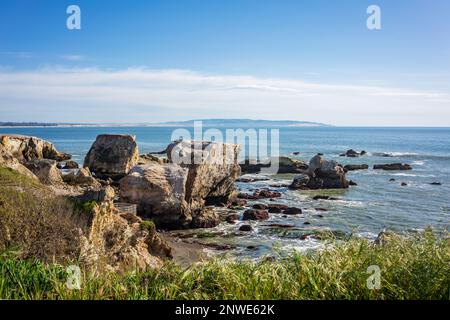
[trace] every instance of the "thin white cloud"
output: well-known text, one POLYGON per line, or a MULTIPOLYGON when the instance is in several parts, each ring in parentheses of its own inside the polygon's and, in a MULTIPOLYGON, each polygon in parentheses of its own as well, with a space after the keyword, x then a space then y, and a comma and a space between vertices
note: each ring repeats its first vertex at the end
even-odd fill
POLYGON ((80 69, 47 67, 39 70, 26 72, 0 71, 0 120, 48 121, 135 122, 153 122, 157 121, 215 117, 234 118, 292 119, 323 122, 333 124, 362 125, 450 125, 450 94, 445 92, 432 92, 380 86, 314 83, 300 80, 246 76, 206 74, 185 70, 151 70, 143 68, 133 68, 116 71, 109 71, 93 68, 80 69))

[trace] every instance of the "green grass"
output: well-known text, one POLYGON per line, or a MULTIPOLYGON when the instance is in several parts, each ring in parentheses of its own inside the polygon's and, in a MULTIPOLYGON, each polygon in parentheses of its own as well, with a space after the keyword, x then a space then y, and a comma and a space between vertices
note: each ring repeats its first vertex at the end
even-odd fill
POLYGON ((347 241, 332 243, 326 250, 316 251, 305 255, 297 254, 281 259, 267 259, 259 262, 241 261, 234 261, 230 259, 213 259, 184 269, 172 263, 168 263, 159 270, 149 270, 145 272, 121 275, 114 273, 96 275, 82 272, 81 290, 68 290, 65 284, 65 268, 59 265, 49 265, 36 261, 16 259, 13 254, 5 254, 0 257, 0 299, 435 299, 448 300, 450 287, 450 243, 448 238, 437 238, 430 230, 421 234, 408 237, 393 236, 383 245, 375 245, 364 239, 352 238, 347 241), (381 270, 381 287, 377 290, 367 289, 367 268, 372 265, 378 265, 381 270))

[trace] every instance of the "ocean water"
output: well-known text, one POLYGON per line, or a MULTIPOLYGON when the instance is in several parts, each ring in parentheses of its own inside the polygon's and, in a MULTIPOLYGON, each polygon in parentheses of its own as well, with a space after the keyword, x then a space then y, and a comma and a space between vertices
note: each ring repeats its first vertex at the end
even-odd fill
MULTIPOLYGON (((269 221, 251 223, 254 228, 254 232, 244 233, 237 231, 242 222, 235 225, 222 224, 208 231, 208 236, 195 237, 196 241, 206 244, 218 244, 231 246, 233 252, 239 255, 255 257, 265 254, 274 248, 303 250, 320 246, 322 242, 313 238, 301 239, 302 235, 327 230, 340 234, 355 234, 373 239, 383 228, 399 232, 416 232, 430 226, 438 230, 450 231, 450 128, 368 128, 314 127, 306 128, 286 127, 280 129, 280 154, 307 161, 318 152, 323 153, 325 158, 338 160, 341 164, 369 164, 370 170, 349 172, 348 177, 359 185, 346 190, 320 191, 293 191, 286 188, 275 188, 284 195, 275 203, 283 203, 302 208, 305 215, 284 217, 280 214, 272 214, 269 221), (394 162, 410 163, 413 167, 412 171, 376 171, 371 169, 373 165, 394 162), (345 158, 338 155, 351 148, 368 151, 368 155, 358 158, 345 158), (318 201, 311 199, 316 195, 333 195, 341 200, 335 201, 318 201), (382 153, 388 153, 392 157, 382 157, 382 153), (430 185, 433 182, 440 182, 441 186, 430 185), (300 152, 299 156, 293 156, 292 152, 300 152), (408 186, 402 187, 401 182, 406 182, 408 186), (316 208, 328 210, 319 212, 316 208), (393 177, 396 182, 388 182, 393 177)), ((107 133, 123 133, 136 135, 141 153, 163 150, 170 141, 174 127, 53 127, 51 128, 0 128, 0 133, 10 133, 36 136, 53 142, 59 150, 72 154, 74 159, 80 163, 98 134, 107 133)), ((275 183, 290 183, 294 175, 278 175, 267 177, 271 180, 252 183, 238 183, 238 188, 244 191, 254 188, 266 187, 275 183)), ((197 230, 182 232, 197 234, 206 232, 197 230)))

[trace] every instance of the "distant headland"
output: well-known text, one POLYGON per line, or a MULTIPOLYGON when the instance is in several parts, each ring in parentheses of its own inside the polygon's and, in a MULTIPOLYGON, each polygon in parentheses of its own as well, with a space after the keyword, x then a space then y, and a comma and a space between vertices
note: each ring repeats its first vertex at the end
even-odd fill
POLYGON ((0 127, 136 127, 140 126, 155 127, 189 127, 194 126, 194 123, 201 121, 203 126, 208 127, 316 127, 331 126, 326 124, 315 122, 288 120, 266 120, 244 119, 194 119, 196 120, 177 121, 150 123, 60 123, 54 122, 50 123, 38 122, 0 122, 0 127))

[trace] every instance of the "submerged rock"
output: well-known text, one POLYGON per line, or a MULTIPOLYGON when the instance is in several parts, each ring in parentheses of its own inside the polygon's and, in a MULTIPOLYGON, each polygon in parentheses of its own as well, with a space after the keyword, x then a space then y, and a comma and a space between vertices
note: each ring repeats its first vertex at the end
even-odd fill
POLYGON ((317 195, 318 196, 314 196, 313 199, 314 200, 340 200, 337 198, 329 196, 325 196, 317 195))
POLYGON ((320 156, 316 155, 310 161, 308 169, 306 172, 294 178, 293 182, 290 187, 292 189, 302 189, 306 190, 311 189, 340 189, 349 187, 349 182, 346 178, 346 173, 343 167, 333 160, 329 161, 324 159, 320 156))
POLYGON ((38 159, 47 159, 61 161, 69 160, 72 156, 58 151, 53 144, 40 138, 18 135, 0 135, 0 145, 13 156, 13 157, 22 162, 38 159))
POLYGON ((96 176, 102 179, 110 178, 116 180, 117 180, 123 177, 138 163, 139 157, 138 147, 134 136, 128 135, 110 135, 105 134, 97 136, 96 140, 91 147, 84 160, 84 167, 88 167, 96 176))
POLYGON ((240 225, 239 231, 248 232, 252 231, 253 229, 251 225, 242 225, 241 227, 240 225))
POLYGON ((373 168, 375 170, 384 170, 393 171, 408 170, 412 170, 412 169, 411 165, 407 164, 397 163, 393 163, 391 164, 384 164, 374 165, 373 168))

